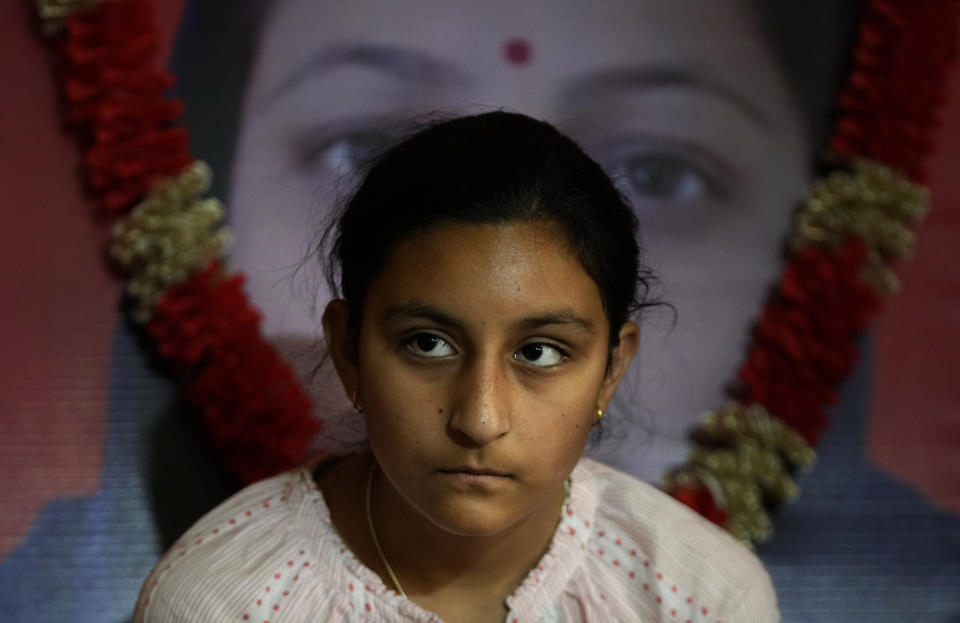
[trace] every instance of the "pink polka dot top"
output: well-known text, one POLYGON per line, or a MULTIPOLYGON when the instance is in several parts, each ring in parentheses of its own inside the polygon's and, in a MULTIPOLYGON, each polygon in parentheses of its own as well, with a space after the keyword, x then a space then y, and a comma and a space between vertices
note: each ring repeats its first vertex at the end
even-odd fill
MULTIPOLYGON (((584 457, 573 471, 569 503, 547 552, 507 601, 506 623, 563 622, 777 623, 780 619, 772 583, 757 557, 717 527, 650 485, 584 457)), ((355 621, 441 623, 441 618, 389 589, 376 574, 356 559, 334 530, 327 507, 312 478, 312 463, 264 481, 242 490, 198 521, 164 556, 146 579, 136 606, 134 623, 240 622, 269 623, 355 621)))

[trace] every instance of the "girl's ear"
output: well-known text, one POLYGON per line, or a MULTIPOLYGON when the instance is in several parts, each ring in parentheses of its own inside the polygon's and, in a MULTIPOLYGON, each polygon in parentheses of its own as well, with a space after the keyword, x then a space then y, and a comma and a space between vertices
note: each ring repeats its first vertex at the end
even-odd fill
POLYGON ((619 343, 612 351, 609 365, 603 381, 598 399, 598 408, 605 411, 616 389, 623 378, 629 366, 639 347, 639 329, 635 322, 629 321, 623 324, 619 332, 619 343))
POLYGON ((327 349, 335 367, 348 398, 352 399, 360 387, 357 337, 349 328, 349 311, 346 301, 342 299, 335 299, 328 304, 322 317, 322 322, 327 349))

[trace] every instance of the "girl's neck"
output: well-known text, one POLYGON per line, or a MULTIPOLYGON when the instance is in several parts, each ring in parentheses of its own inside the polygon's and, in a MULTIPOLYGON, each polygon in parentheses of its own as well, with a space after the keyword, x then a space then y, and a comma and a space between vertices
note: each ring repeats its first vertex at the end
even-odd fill
MULTIPOLYGON (((502 621, 505 614, 504 600, 512 593, 547 550, 560 518, 563 491, 558 491, 556 498, 545 505, 542 512, 535 512, 493 536, 473 537, 454 534, 440 528, 409 505, 380 472, 373 481, 372 498, 372 517, 385 559, 396 575, 404 591, 412 601, 451 620, 473 618, 450 615, 455 611, 497 608, 490 618, 502 621)), ((340 461, 318 476, 318 484, 326 499, 335 528, 360 561, 377 573, 388 587, 395 588, 369 534, 365 508, 365 486, 373 458, 368 450, 340 461)))

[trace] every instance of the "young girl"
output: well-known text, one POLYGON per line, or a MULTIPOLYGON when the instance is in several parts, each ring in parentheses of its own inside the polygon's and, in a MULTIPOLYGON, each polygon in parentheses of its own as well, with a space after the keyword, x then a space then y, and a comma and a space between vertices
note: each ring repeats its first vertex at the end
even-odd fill
POLYGON ((601 168, 552 126, 517 114, 495 112, 437 123, 391 148, 373 166, 337 221, 329 267, 341 297, 328 305, 323 320, 325 338, 344 389, 365 421, 370 445, 352 454, 318 461, 247 488, 201 519, 156 566, 141 591, 136 622, 241 621, 621 621, 774 622, 779 618, 770 580, 757 559, 722 531, 651 486, 580 456, 639 345, 638 327, 628 317, 645 304, 646 272, 640 267, 634 214, 601 168))

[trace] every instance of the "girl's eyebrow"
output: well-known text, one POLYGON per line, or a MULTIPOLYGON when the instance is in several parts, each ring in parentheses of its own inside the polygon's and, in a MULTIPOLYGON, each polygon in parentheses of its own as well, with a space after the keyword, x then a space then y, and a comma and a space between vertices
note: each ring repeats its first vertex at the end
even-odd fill
MULTIPOLYGON (((389 307, 384 314, 384 320, 388 322, 409 319, 426 319, 442 326, 461 331, 465 329, 464 324, 453 316, 431 305, 415 301, 411 301, 389 307)), ((592 322, 577 315, 570 309, 560 309, 517 320, 513 324, 514 328, 522 330, 530 330, 550 326, 561 326, 592 334, 597 332, 592 322)))
POLYGON ((463 324, 452 316, 433 306, 414 301, 391 306, 387 309, 383 317, 386 322, 414 319, 424 319, 429 320, 439 325, 460 330, 464 328, 463 324))
POLYGON ((518 321, 514 324, 517 328, 527 330, 556 325, 568 327, 591 334, 596 333, 594 325, 590 321, 576 315, 572 310, 565 309, 546 313, 533 317, 525 318, 518 321))
POLYGON ((341 67, 353 65, 377 70, 401 81, 419 85, 458 82, 466 82, 467 78, 453 63, 419 51, 378 44, 356 43, 326 46, 315 52, 271 87, 262 100, 261 106, 265 106, 314 74, 320 75, 341 67))

